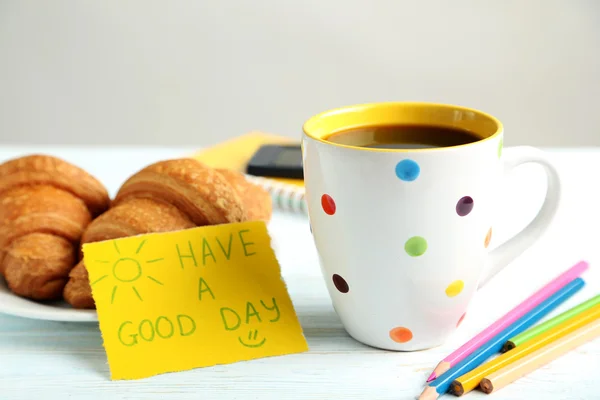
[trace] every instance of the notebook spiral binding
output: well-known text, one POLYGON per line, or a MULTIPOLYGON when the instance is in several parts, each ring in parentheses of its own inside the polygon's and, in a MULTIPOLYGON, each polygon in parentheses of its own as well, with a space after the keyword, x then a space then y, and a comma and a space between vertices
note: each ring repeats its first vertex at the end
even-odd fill
POLYGON ((307 205, 305 199, 305 192, 304 188, 275 181, 270 179, 248 175, 245 176, 247 180, 263 188, 270 193, 273 203, 273 207, 280 210, 285 211, 308 215, 307 205))

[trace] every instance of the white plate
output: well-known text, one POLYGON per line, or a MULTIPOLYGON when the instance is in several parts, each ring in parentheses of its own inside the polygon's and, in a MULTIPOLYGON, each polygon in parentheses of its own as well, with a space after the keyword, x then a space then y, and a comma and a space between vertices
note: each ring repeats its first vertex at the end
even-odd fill
POLYGON ((81 310, 75 309, 63 301, 43 303, 37 302, 20 297, 11 292, 8 288, 4 280, 0 277, 0 313, 3 313, 26 318, 57 321, 82 322, 92 322, 97 321, 97 314, 95 310, 81 310))

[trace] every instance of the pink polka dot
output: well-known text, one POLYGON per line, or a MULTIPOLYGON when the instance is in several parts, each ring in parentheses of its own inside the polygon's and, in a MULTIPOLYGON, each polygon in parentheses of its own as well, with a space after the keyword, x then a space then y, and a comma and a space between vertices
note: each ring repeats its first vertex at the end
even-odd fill
POLYGON ((466 313, 464 313, 460 318, 457 323, 456 325, 457 329, 463 321, 466 315, 466 313))
POLYGON ((321 204, 323 209, 326 214, 331 215, 335 214, 336 210, 336 205, 333 199, 330 195, 326 194, 323 194, 321 198, 321 204))

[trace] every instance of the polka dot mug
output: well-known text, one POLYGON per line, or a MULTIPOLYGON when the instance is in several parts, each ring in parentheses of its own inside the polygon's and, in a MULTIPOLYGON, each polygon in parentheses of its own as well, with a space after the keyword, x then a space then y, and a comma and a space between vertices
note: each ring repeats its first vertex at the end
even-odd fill
POLYGON ((306 194, 310 223, 322 270, 334 307, 348 333, 362 343, 382 349, 405 351, 426 349, 443 344, 461 321, 469 303, 477 289, 534 243, 546 229, 556 213, 560 195, 560 181, 556 170, 542 151, 531 147, 517 147, 503 150, 503 125, 496 118, 480 111, 459 106, 423 103, 376 103, 352 106, 325 112, 308 119, 303 127, 302 145, 306 194), (505 171, 530 161, 542 165, 548 180, 546 199, 535 219, 517 235, 492 250, 488 248, 493 235, 493 223, 498 216, 501 180, 505 171), (471 143, 427 148, 395 148, 367 147, 328 140, 334 134, 352 129, 402 125, 444 127, 473 133, 477 139, 471 143))

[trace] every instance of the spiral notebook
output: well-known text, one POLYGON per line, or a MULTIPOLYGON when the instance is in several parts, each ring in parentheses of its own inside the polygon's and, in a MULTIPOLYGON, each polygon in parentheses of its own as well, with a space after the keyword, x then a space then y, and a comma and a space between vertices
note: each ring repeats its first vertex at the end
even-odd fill
MULTIPOLYGON (((192 157, 214 168, 227 168, 245 173, 247 163, 258 149, 264 144, 288 144, 297 142, 290 138, 261 132, 252 132, 198 151, 192 157)), ((248 180, 262 187, 269 192, 272 198, 274 207, 280 210, 302 214, 307 214, 305 198, 304 180, 298 179, 264 178, 245 174, 248 180)))

